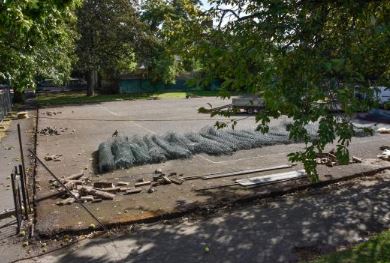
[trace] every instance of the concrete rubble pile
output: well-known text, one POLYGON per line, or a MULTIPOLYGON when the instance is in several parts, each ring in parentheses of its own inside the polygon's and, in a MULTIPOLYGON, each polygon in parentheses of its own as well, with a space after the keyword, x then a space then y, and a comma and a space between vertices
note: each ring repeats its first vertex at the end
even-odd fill
POLYGON ((38 201, 49 198, 56 197, 62 198, 63 199, 55 203, 60 206, 67 205, 77 202, 76 198, 83 202, 94 202, 92 203, 100 202, 104 200, 113 200, 117 194, 122 194, 127 195, 140 193, 146 190, 142 187, 147 187, 146 193, 152 193, 156 191, 156 187, 160 185, 175 184, 180 185, 184 182, 183 175, 178 175, 175 173, 165 174, 157 170, 152 181, 141 179, 132 184, 129 182, 118 182, 114 183, 106 181, 101 181, 93 182, 82 172, 60 179, 61 183, 67 188, 67 190, 57 181, 53 179, 49 181, 53 191, 55 188, 55 193, 50 193, 40 197, 38 201), (71 191, 72 195, 67 191, 71 191))
POLYGON ((39 134, 49 136, 56 135, 60 135, 60 134, 65 132, 69 129, 67 128, 57 128, 56 126, 52 127, 49 126, 44 128, 40 130, 39 129, 39 134))
POLYGON ((383 160, 385 160, 390 161, 390 146, 382 146, 381 145, 380 150, 384 151, 381 154, 377 155, 377 157, 383 160))

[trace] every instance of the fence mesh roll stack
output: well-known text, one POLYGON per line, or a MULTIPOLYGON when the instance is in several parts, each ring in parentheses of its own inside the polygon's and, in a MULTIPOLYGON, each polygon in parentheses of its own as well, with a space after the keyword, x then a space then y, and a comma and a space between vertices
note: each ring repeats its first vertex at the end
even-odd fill
MULTIPOLYGON (((143 137, 136 135, 131 137, 123 136, 112 138, 100 144, 98 149, 99 167, 100 172, 107 172, 116 169, 123 169, 138 165, 158 163, 168 160, 189 158, 196 154, 204 153, 211 155, 222 155, 231 154, 236 151, 257 148, 271 145, 297 143, 289 138, 289 134, 286 130, 287 123, 279 126, 270 128, 269 132, 265 134, 257 131, 247 130, 218 129, 208 126, 203 128, 198 132, 194 132, 183 134, 179 134, 175 132, 169 132, 161 136, 153 135, 146 135, 143 137)), ((318 126, 314 124, 306 126, 309 136, 314 140, 317 136, 318 126)), ((355 132, 357 136, 368 136, 358 128, 355 132)))

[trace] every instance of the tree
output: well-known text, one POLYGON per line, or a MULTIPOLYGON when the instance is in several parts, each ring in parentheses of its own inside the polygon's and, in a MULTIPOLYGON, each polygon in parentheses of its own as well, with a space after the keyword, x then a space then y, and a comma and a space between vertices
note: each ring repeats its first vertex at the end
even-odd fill
POLYGON ((0 1, 0 81, 8 81, 15 89, 17 94, 21 93, 27 87, 35 88, 35 78, 39 76, 51 78, 57 81, 64 81, 69 75, 74 57, 73 55, 73 46, 75 35, 73 28, 75 20, 74 11, 79 4, 80 0, 56 1, 52 0, 44 1, 6 1, 0 1))
POLYGON ((86 73, 87 77, 88 87, 87 95, 93 95, 98 83, 98 74, 105 72, 110 72, 114 74, 124 71, 134 69, 135 65, 135 55, 134 51, 141 42, 138 40, 143 38, 143 25, 140 21, 135 9, 136 5, 136 1, 122 0, 85 0, 83 6, 77 11, 78 21, 77 25, 80 38, 77 44, 77 48, 78 62, 77 66, 79 70, 86 73))
POLYGON ((294 120, 289 129, 291 139, 305 142, 307 147, 303 150, 289 155, 292 161, 302 161, 307 172, 312 180, 318 180, 315 158, 317 152, 322 152, 327 144, 337 141, 336 155, 343 164, 349 160, 348 149, 354 130, 350 120, 354 112, 368 109, 374 105, 370 99, 359 101, 354 95, 356 86, 369 99, 373 87, 382 84, 389 84, 390 62, 390 1, 332 1, 272 0, 255 1, 227 0, 211 0, 212 7, 207 14, 214 19, 214 27, 203 30, 198 26, 194 33, 187 36, 190 40, 182 50, 192 50, 188 57, 198 57, 202 62, 206 79, 219 78, 223 80, 224 91, 243 90, 259 95, 265 99, 266 109, 257 115, 258 129, 263 132, 267 132, 270 119, 285 115, 294 120), (311 140, 305 127, 311 122, 319 122, 318 139, 311 140), (342 108, 343 115, 335 115, 332 110, 336 103, 342 108))
POLYGON ((147 43, 143 44, 144 49, 138 51, 138 56, 147 69, 149 78, 155 82, 160 81, 166 83, 173 83, 178 73, 185 70, 192 70, 193 58, 187 58, 187 56, 179 57, 178 54, 182 53, 181 47, 185 46, 181 42, 185 40, 184 36, 184 32, 190 31, 189 25, 198 20, 200 15, 199 0, 146 0, 142 6, 141 11, 141 20, 147 25, 149 37, 147 43))

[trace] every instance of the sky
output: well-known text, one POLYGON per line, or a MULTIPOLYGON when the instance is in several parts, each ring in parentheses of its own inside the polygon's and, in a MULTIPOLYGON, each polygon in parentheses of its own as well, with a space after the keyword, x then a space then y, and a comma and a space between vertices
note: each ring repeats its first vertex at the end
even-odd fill
POLYGON ((210 3, 209 5, 208 0, 201 0, 202 4, 203 4, 203 8, 206 9, 210 8, 210 3))

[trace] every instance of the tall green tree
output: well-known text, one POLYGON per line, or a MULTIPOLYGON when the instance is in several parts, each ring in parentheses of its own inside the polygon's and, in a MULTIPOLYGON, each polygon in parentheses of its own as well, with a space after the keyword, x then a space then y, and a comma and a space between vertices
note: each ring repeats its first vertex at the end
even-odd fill
POLYGON ((77 45, 77 49, 78 61, 77 68, 87 75, 88 88, 87 95, 92 96, 98 84, 98 74, 108 72, 115 74, 121 71, 134 69, 135 65, 135 49, 137 49, 144 37, 143 26, 136 11, 137 1, 123 0, 85 0, 82 7, 77 11, 78 21, 77 25, 80 36, 77 45))
POLYGON ((17 92, 17 94, 22 92, 27 87, 35 88, 35 78, 39 76, 51 78, 58 81, 64 81, 69 75, 74 57, 73 54, 73 48, 74 40, 76 36, 73 28, 75 21, 74 11, 81 2, 78 0, 56 1, 55 0, 39 1, 16 1, 6 0, 0 2, 0 81, 5 81, 10 82, 17 92))
POLYGON ((212 7, 207 14, 214 19, 214 28, 202 29, 198 26, 189 43, 187 50, 193 50, 189 56, 197 56, 202 62, 206 79, 211 79, 217 77, 223 80, 224 90, 243 90, 259 95, 264 98, 267 108, 256 116, 259 131, 267 132, 270 119, 285 115, 293 119, 293 123, 289 128, 291 138, 307 143, 304 150, 290 154, 290 160, 301 161, 312 180, 317 180, 315 156, 317 152, 322 152, 327 144, 337 142, 336 156, 343 162, 348 162, 348 146, 354 133, 351 118, 356 111, 368 109, 374 105, 370 99, 356 100, 354 94, 357 87, 369 98, 373 87, 382 84, 389 84, 390 62, 390 2, 361 0, 347 1, 256 0, 210 0, 212 7), (319 122, 318 139, 312 140, 304 126, 311 122, 319 122), (336 116, 331 110, 339 104, 344 114, 336 116))
POLYGON ((139 58, 145 66, 148 72, 148 77, 153 81, 159 81, 167 83, 172 83, 180 72, 192 70, 193 66, 193 59, 186 56, 179 57, 183 50, 181 49, 184 45, 181 42, 186 40, 184 32, 191 32, 190 25, 199 19, 201 13, 199 0, 146 0, 142 6, 141 10, 141 19, 147 25, 149 36, 147 44, 143 46, 147 48, 138 52, 139 58))

